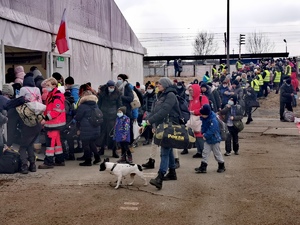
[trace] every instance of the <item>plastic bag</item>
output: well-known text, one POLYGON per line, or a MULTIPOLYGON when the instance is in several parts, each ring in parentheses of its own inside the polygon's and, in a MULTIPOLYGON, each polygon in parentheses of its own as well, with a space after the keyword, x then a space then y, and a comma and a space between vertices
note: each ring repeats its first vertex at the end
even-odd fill
POLYGON ((190 118, 187 122, 186 126, 191 128, 194 132, 200 132, 201 130, 202 121, 200 120, 200 116, 197 116, 192 114, 191 113, 190 118))
POLYGON ((46 105, 43 104, 39 102, 35 101, 36 102, 31 102, 25 103, 29 109, 35 113, 35 115, 38 115, 43 113, 46 109, 46 105))
POLYGON ((140 134, 139 129, 140 131, 140 128, 136 120, 135 122, 134 120, 133 125, 133 138, 134 140, 138 138, 140 134))

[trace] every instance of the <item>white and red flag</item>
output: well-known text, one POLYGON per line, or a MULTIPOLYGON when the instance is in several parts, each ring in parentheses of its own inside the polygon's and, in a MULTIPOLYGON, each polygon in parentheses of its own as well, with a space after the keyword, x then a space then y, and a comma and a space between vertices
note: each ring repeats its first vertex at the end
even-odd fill
POLYGON ((59 54, 62 54, 69 50, 69 39, 67 29, 66 13, 66 9, 65 8, 62 17, 62 19, 60 25, 57 35, 56 40, 56 44, 59 54))

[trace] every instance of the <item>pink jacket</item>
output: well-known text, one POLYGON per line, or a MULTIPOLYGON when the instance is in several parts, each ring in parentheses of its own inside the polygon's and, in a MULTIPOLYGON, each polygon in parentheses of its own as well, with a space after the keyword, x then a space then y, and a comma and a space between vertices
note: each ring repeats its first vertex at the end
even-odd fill
POLYGON ((15 69, 15 78, 16 76, 14 83, 21 83, 19 84, 23 85, 23 82, 25 74, 23 66, 17 66, 15 69))

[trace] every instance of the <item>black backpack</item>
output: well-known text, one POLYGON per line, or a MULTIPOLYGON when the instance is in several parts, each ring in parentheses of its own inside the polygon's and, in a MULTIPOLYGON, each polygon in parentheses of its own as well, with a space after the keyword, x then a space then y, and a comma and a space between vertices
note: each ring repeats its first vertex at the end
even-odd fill
POLYGON ((182 119, 184 124, 188 123, 187 122, 190 118, 190 112, 188 106, 189 108, 189 104, 188 101, 184 98, 178 95, 176 95, 179 105, 179 109, 181 113, 180 117, 181 116, 182 118, 180 119, 182 119))
POLYGON ((5 150, 1 156, 0 154, 0 174, 11 174, 16 173, 20 171, 21 165, 20 155, 18 152, 11 150, 5 150))
POLYGON ((91 107, 91 113, 89 117, 88 118, 88 119, 90 123, 93 127, 97 127, 101 125, 103 122, 103 115, 102 111, 98 108, 98 106, 96 107, 91 107))

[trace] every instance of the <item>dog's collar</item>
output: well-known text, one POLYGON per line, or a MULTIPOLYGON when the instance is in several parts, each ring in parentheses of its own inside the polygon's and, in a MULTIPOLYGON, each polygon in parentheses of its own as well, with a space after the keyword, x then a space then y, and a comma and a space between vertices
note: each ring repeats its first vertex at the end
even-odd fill
POLYGON ((115 163, 111 169, 111 171, 113 171, 117 164, 115 163))

